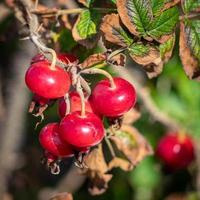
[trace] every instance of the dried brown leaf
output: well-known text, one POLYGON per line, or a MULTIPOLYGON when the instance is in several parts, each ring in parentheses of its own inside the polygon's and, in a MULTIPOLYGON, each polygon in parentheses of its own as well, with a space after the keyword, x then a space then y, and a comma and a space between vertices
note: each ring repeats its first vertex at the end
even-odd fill
POLYGON ((66 192, 64 193, 59 193, 54 196, 51 198, 49 199, 52 200, 73 200, 72 194, 66 192))
POLYGON ((126 34, 122 28, 122 24, 121 22, 118 14, 110 14, 105 16, 104 16, 100 29, 104 34, 104 39, 108 41, 109 42, 114 43, 114 44, 119 46, 126 47, 130 41, 131 44, 131 39, 126 36, 126 34))
POLYGON ((88 189, 91 195, 98 195, 102 194, 107 190, 108 186, 108 182, 112 179, 112 175, 110 174, 100 174, 96 173, 90 176, 91 182, 91 184, 90 184, 88 189))
POLYGON ((84 157, 84 162, 86 166, 87 166, 89 171, 94 171, 98 173, 103 174, 107 172, 108 171, 108 167, 106 161, 105 161, 102 149, 102 145, 100 144, 98 147, 91 151, 88 155, 84 157))
POLYGON ((127 125, 123 125, 119 131, 117 131, 115 136, 111 136, 110 139, 114 142, 116 146, 126 157, 133 165, 134 166, 135 166, 147 156, 152 154, 153 153, 152 149, 150 145, 144 137, 139 133, 137 129, 136 129, 131 126, 127 125))
POLYGON ((199 68, 197 59, 193 56, 191 51, 187 44, 187 38, 185 30, 185 26, 183 22, 180 22, 180 31, 179 48, 179 52, 180 56, 185 72, 190 79, 193 79, 200 80, 200 68, 199 68))
POLYGON ((149 78, 152 78, 157 76, 162 72, 163 68, 163 62, 161 58, 161 56, 159 50, 153 47, 150 47, 149 52, 147 54, 140 56, 134 54, 130 54, 130 55, 135 62, 141 65, 143 65, 143 67, 147 74, 149 78))
POLYGON ((95 54, 91 55, 85 60, 84 61, 84 62, 80 64, 80 67, 83 68, 91 67, 101 63, 106 60, 106 55, 103 53, 98 53, 100 54, 95 54))
POLYGON ((114 56, 110 59, 109 60, 108 62, 114 65, 124 67, 126 63, 126 55, 125 55, 121 53, 119 54, 118 54, 114 56))
POLYGON ((135 109, 131 109, 130 111, 125 114, 124 114, 122 123, 128 125, 130 125, 139 119, 141 115, 141 113, 135 109))
POLYGON ((109 162, 108 167, 109 165, 109 170, 113 169, 114 168, 120 167, 121 169, 125 171, 129 171, 132 170, 133 166, 129 161, 121 158, 116 157, 114 158, 109 162))

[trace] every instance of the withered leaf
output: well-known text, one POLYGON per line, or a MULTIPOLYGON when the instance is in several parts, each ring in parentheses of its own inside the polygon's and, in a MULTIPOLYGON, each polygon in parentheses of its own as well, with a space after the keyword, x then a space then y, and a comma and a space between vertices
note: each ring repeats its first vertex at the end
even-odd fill
POLYGON ((112 179, 112 175, 110 174, 104 174, 94 173, 94 174, 90 176, 91 181, 89 186, 88 191, 89 191, 91 195, 98 195, 102 194, 107 190, 108 186, 108 182, 112 179))
POLYGON ((80 64, 80 67, 83 68, 91 67, 101 63, 105 61, 106 59, 106 55, 103 53, 97 53, 99 54, 94 54, 89 56, 88 58, 84 60, 84 62, 80 64))
POLYGON ((171 37, 165 42, 161 44, 160 44, 159 48, 161 56, 162 59, 165 64, 170 58, 171 58, 173 50, 175 43, 175 33, 169 36, 171 37))
POLYGON ((194 57, 193 53, 190 48, 188 42, 188 35, 190 32, 190 27, 184 26, 186 25, 182 22, 180 22, 180 29, 179 50, 180 57, 184 68, 185 72, 190 79, 193 79, 200 80, 200 69, 198 59, 194 57))
POLYGON ((105 16, 104 17, 100 29, 104 34, 104 36, 105 40, 106 40, 117 45, 124 47, 128 46, 132 44, 133 40, 126 32, 122 27, 122 23, 121 22, 118 14, 110 14, 105 16))
POLYGON ((116 55, 111 57, 108 61, 108 63, 118 66, 124 67, 126 63, 126 55, 122 53, 120 53, 116 55))
POLYGON ((148 45, 144 45, 140 43, 133 44, 129 49, 129 53, 132 59, 137 63, 141 65, 143 65, 143 67, 147 74, 149 78, 152 78, 158 76, 162 71, 163 67, 163 63, 159 50, 153 46, 148 45))
POLYGON ((122 123, 127 125, 131 125, 131 124, 139 119, 141 115, 141 113, 135 109, 131 109, 131 110, 124 114, 122 123))
POLYGON ((121 19, 123 23, 128 29, 131 33, 137 36, 146 36, 146 28, 150 23, 152 21, 153 17, 150 1, 148 0, 139 0, 141 1, 135 0, 117 0, 117 9, 121 19))
POLYGON ((125 171, 129 171, 132 170, 133 166, 129 161, 118 157, 113 158, 111 161, 110 161, 108 165, 109 169, 110 170, 114 168, 119 167, 123 170, 125 171))
POLYGON ((99 173, 102 174, 106 173, 108 171, 108 167, 106 161, 105 161, 102 149, 102 145, 101 144, 97 146, 99 147, 94 149, 93 149, 88 155, 84 157, 84 162, 86 166, 87 166, 89 171, 94 171, 99 173))
POLYGON ((153 153, 152 149, 150 145, 143 136, 139 133, 137 129, 136 129, 131 126, 127 125, 123 125, 119 131, 116 131, 116 132, 115 136, 111 136, 110 139, 114 142, 116 146, 126 157, 132 164, 134 166, 135 166, 147 156, 152 154, 153 153))
POLYGON ((64 193, 59 193, 54 196, 51 198, 49 199, 52 200, 73 200, 72 194, 66 192, 64 193))

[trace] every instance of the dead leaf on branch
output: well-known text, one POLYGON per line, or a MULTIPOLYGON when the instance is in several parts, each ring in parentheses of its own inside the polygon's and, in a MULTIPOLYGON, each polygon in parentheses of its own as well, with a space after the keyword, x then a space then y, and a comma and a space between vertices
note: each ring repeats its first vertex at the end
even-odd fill
POLYGON ((83 174, 84 174, 89 177, 90 181, 89 188, 89 192, 93 195, 98 195, 104 193, 108 187, 108 182, 111 180, 112 176, 111 174, 106 174, 108 170, 108 166, 104 158, 103 152, 102 149, 102 144, 99 145, 99 146, 92 151, 86 156, 85 155, 84 161, 85 165, 89 168, 83 170, 83 174))
POLYGON ((87 167, 89 168, 87 169, 93 171, 104 174, 105 173, 108 171, 108 167, 106 162, 104 158, 102 147, 102 145, 101 143, 98 147, 98 148, 93 149, 88 155, 84 157, 84 162, 87 167))
POLYGON ((124 114, 122 122, 124 125, 130 125, 139 119, 141 115, 141 113, 135 109, 131 109, 131 110, 124 114))
POLYGON ((125 67, 126 61, 126 55, 122 53, 120 53, 116 55, 111 57, 108 61, 108 63, 112 64, 116 66, 118 66, 125 67))
POLYGON ((80 64, 80 67, 83 68, 91 67, 101 63, 105 61, 106 59, 106 55, 103 53, 98 53, 100 54, 95 54, 91 55, 85 60, 84 61, 84 62, 80 64))
POLYGON ((111 136, 110 138, 115 144, 119 151, 120 150, 122 152, 131 163, 133 166, 134 167, 135 166, 147 156, 150 155, 152 155, 153 151, 150 145, 144 137, 139 133, 137 129, 136 129, 131 126, 127 125, 123 125, 119 131, 116 131, 116 135, 115 136, 111 136))
POLYGON ((193 79, 200 80, 200 70, 198 61, 192 54, 191 50, 188 46, 187 41, 187 37, 185 28, 186 28, 183 22, 180 22, 180 31, 179 48, 179 52, 180 56, 185 72, 190 79, 193 79))
POLYGON ((109 170, 114 169, 112 168, 116 168, 118 167, 125 171, 129 171, 133 169, 133 165, 127 160, 117 157, 113 158, 109 163, 108 166, 109 170))
POLYGON ((91 182, 90 182, 88 190, 89 191, 91 195, 99 195, 104 193, 108 188, 108 182, 112 179, 112 175, 110 174, 104 174, 94 173, 90 175, 91 182))
POLYGON ((147 74, 149 78, 152 78, 157 76, 162 72, 163 68, 163 62, 160 53, 158 49, 152 46, 149 46, 147 52, 144 52, 146 53, 140 55, 136 53, 134 53, 130 48, 130 55, 133 60, 137 63, 141 65, 143 65, 143 67, 147 74))
POLYGON ((64 193, 59 193, 54 196, 51 198, 49 199, 52 200, 73 200, 72 194, 66 192, 64 193))
POLYGON ((118 14, 112 14, 104 16, 100 29, 104 34, 104 38, 109 42, 114 43, 114 44, 119 46, 126 47, 130 45, 133 41, 133 39, 124 31, 122 27, 122 23, 121 22, 118 14))
POLYGON ((181 1, 179 0, 172 0, 167 2, 166 2, 164 6, 161 10, 160 12, 162 12, 176 5, 181 1))

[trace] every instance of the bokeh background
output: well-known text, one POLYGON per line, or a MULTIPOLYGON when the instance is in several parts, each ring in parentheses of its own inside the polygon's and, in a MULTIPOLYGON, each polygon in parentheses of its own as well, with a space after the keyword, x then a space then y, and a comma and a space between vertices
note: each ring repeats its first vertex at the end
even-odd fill
MULTIPOLYGON (((144 160, 131 172, 124 172, 119 169, 113 170, 114 177, 109 184, 107 192, 99 196, 90 196, 87 190, 88 181, 84 177, 78 176, 71 159, 62 162, 60 175, 51 175, 40 162, 42 151, 38 139, 38 134, 43 125, 49 122, 60 121, 57 112, 57 104, 51 107, 45 114, 45 119, 41 125, 35 130, 35 125, 38 119, 28 114, 27 110, 32 97, 25 85, 24 80, 24 75, 32 57, 38 52, 29 40, 23 41, 19 33, 21 28, 12 12, 6 5, 4 1, 0 1, 0 200, 43 200, 48 199, 48 195, 57 190, 62 191, 68 191, 72 192, 75 200, 123 200, 196 200, 200 199, 200 164, 198 161, 200 154, 197 147, 196 159, 187 169, 173 172, 166 169, 155 156, 150 156, 144 160)), ((200 134, 200 84, 194 81, 188 80, 183 70, 178 54, 178 40, 177 42, 173 58, 165 66, 162 74, 157 78, 151 80, 147 79, 145 72, 134 63, 128 59, 127 70, 133 74, 133 79, 136 78, 142 87, 148 88, 150 92, 149 96, 159 110, 181 125, 193 138, 198 147, 198 142, 200 134)), ((155 149, 158 142, 162 135, 166 134, 167 130, 163 124, 152 118, 151 113, 143 106, 143 102, 139 97, 138 102, 138 106, 142 115, 140 119, 134 124, 155 149)), ((89 51, 77 45, 71 36, 70 32, 62 30, 56 38, 56 45, 64 52, 71 52, 78 49, 78 57, 82 60, 91 53, 101 51, 100 47, 89 51)), ((95 80, 99 79, 102 77, 96 77, 95 80)), ((55 1, 50 1, 51 5, 55 1)), ((111 73, 116 73, 109 69, 111 73)))

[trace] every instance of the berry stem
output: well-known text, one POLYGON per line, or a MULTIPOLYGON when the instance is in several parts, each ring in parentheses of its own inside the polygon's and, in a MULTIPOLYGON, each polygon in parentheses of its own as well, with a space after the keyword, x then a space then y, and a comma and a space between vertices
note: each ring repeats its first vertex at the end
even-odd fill
POLYGON ((88 69, 83 70, 79 73, 88 74, 101 74, 105 76, 109 79, 112 90, 113 89, 117 88, 116 87, 113 77, 106 71, 101 69, 95 68, 90 68, 88 69))
POLYGON ((34 34, 31 34, 30 37, 32 41, 41 52, 42 50, 42 53, 50 53, 52 56, 52 62, 50 67, 51 69, 55 69, 56 61, 57 58, 56 53, 53 49, 47 47, 38 40, 38 35, 34 34))
POLYGON ((84 117, 85 117, 85 99, 83 91, 81 86, 80 79, 79 77, 77 80, 76 87, 76 89, 80 97, 81 101, 81 116, 84 117))
POLYGON ((105 141, 113 158, 117 156, 116 155, 112 145, 110 141, 107 137, 105 137, 105 141))
POLYGON ((65 96, 64 97, 64 98, 66 105, 66 111, 65 116, 70 113, 71 109, 70 101, 69 96, 69 95, 67 92, 65 96))
POLYGON ((91 89, 89 85, 86 80, 82 77, 80 75, 80 82, 82 87, 87 94, 86 99, 88 99, 91 94, 91 89))

